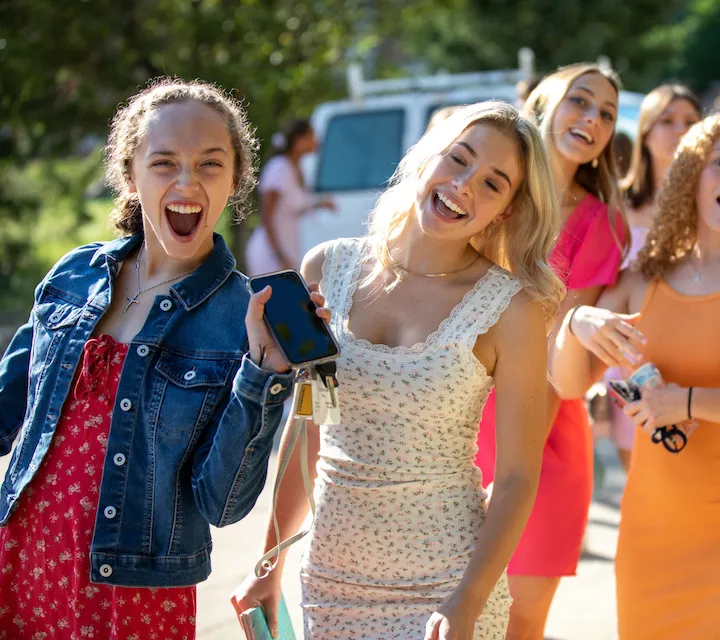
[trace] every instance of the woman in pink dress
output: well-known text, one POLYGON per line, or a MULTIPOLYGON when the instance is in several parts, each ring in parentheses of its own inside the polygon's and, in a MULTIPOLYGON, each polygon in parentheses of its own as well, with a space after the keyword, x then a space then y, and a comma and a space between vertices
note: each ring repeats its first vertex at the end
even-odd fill
MULTIPOLYGON (((620 184, 626 198, 631 236, 630 248, 623 267, 629 266, 645 243, 645 238, 655 216, 656 208, 655 198, 671 163, 677 146, 682 137, 701 117, 701 106, 699 98, 686 86, 675 84, 665 84, 647 94, 641 105, 637 132, 628 174, 620 184)), ((629 469, 630 458, 636 426, 611 402, 612 432, 619 458, 625 470, 629 469)), ((605 379, 622 378, 624 373, 616 369, 609 369, 605 379)))
POLYGON ((246 250, 247 273, 251 276, 292 268, 299 268, 301 259, 299 235, 299 217, 313 208, 335 209, 333 200, 316 198, 309 193, 304 183, 300 164, 302 157, 317 150, 317 143, 314 131, 308 120, 293 120, 286 125, 283 133, 276 133, 272 141, 275 154, 266 164, 260 176, 259 185, 261 223, 254 231, 249 240, 246 250))
MULTIPOLYGON (((615 75, 592 64, 581 63, 562 68, 546 77, 530 96, 524 109, 537 117, 551 155, 564 225, 550 261, 568 286, 568 295, 560 310, 580 304, 594 304, 603 288, 615 282, 624 255, 628 234, 617 184, 612 143, 617 115, 619 80, 615 75)), ((527 526, 508 568, 513 605, 507 639, 541 640, 549 608, 561 577, 575 575, 592 494, 592 436, 584 401, 561 402, 549 385, 548 436, 537 498, 527 526)), ((479 434, 479 452, 476 459, 486 485, 493 483, 495 462, 495 396, 485 406, 479 434)))

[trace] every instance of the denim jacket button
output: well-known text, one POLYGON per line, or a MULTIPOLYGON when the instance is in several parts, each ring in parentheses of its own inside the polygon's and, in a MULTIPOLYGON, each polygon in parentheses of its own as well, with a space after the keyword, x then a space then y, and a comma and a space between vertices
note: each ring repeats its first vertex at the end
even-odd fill
POLYGON ((62 318, 62 313, 58 311, 59 312, 54 312, 49 318, 50 323, 55 323, 61 320, 62 318))
POLYGON ((164 311, 169 311, 172 307, 172 302, 168 299, 164 299, 160 304, 160 309, 164 311))
POLYGON ((104 509, 104 514, 107 519, 113 519, 116 515, 116 511, 115 507, 111 506, 109 506, 104 509))
POLYGON ((276 395, 280 393, 280 392, 284 390, 284 388, 280 383, 276 383, 271 386, 270 391, 271 395, 276 395))
POLYGON ((146 345, 141 345, 137 348, 136 352, 140 357, 144 357, 148 355, 149 353, 149 347, 146 345))
POLYGON ((113 456, 113 461, 116 466, 121 466, 125 464, 126 458, 122 453, 118 453, 113 456))
POLYGON ((121 410, 125 412, 129 411, 132 407, 132 402, 127 398, 125 398, 121 400, 120 405, 121 410))
POLYGON ((107 564, 104 564, 100 566, 99 571, 101 576, 106 578, 111 576, 113 572, 113 570, 111 566, 107 564))
POLYGON ((183 377, 187 381, 191 381, 195 378, 197 374, 194 370, 190 370, 185 373, 183 377))

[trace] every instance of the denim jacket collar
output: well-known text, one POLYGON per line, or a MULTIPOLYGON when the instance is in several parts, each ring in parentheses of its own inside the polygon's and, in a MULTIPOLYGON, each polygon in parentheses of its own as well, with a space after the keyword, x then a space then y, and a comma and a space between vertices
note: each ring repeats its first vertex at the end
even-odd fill
MULTIPOLYGON (((214 247, 209 257, 191 274, 170 288, 175 295, 182 303, 186 310, 191 310, 204 302, 223 284, 235 269, 237 263, 224 240, 219 234, 213 233, 214 247)), ((139 233, 134 235, 117 239, 105 244, 95 252, 91 260, 91 266, 98 266, 104 262, 115 266, 121 262, 137 248, 143 239, 143 234, 139 233)))

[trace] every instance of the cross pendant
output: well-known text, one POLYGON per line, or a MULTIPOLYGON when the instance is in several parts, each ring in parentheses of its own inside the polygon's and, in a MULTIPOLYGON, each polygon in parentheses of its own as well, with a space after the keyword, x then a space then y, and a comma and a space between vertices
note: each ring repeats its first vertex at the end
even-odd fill
POLYGON ((124 314, 128 311, 132 304, 139 304, 137 300, 137 293, 136 295, 131 298, 132 297, 127 297, 126 300, 128 300, 128 304, 126 306, 123 311, 123 315, 124 314))

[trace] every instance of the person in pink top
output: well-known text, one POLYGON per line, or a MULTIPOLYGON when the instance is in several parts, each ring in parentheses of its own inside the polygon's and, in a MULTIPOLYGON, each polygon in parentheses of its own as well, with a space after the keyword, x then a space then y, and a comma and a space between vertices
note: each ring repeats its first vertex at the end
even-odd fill
MULTIPOLYGON (((616 75, 592 64, 580 63, 559 69, 545 78, 528 98, 523 110, 537 118, 553 163, 555 185, 561 205, 562 229, 551 257, 551 263, 568 287, 568 295, 559 312, 581 304, 594 304, 605 286, 614 284, 625 253, 628 231, 618 187, 612 145, 617 115, 619 80, 616 75)), ((508 569, 513 604, 507 638, 511 640, 542 640, 548 611, 561 577, 575 575, 592 494, 593 441, 587 412, 583 400, 561 402, 549 382, 548 389, 548 438, 545 446, 540 484, 533 511, 508 569)), ((484 485, 490 486, 494 479, 495 455, 495 399, 493 394, 484 410, 478 439, 479 451, 475 461, 482 471, 484 485)))

